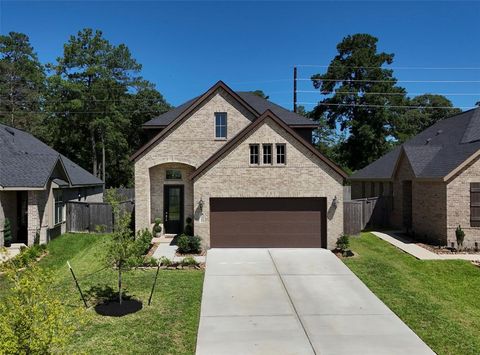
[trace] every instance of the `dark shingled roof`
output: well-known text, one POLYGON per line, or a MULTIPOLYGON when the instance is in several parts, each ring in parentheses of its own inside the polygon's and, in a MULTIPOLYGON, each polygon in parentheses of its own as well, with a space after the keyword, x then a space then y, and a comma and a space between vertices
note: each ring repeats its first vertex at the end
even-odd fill
MULTIPOLYGON (((250 92, 236 92, 238 95, 260 114, 268 110, 272 111, 274 113, 288 125, 303 126, 313 126, 317 124, 311 120, 286 109, 276 104, 250 92)), ((199 97, 196 97, 169 111, 143 124, 143 128, 152 128, 158 126, 166 126, 176 118, 192 104, 199 97)))
POLYGON ((103 182, 64 156, 60 154, 30 134, 23 131, 0 124, 0 187, 22 187, 43 188, 51 176, 57 163, 63 164, 64 167, 72 186, 85 185, 102 185, 103 182))
POLYGON ((480 108, 471 110, 466 111, 438 122, 369 165, 353 174, 350 179, 354 180, 371 179, 388 179, 392 178, 396 164, 402 150, 407 157, 417 178, 443 178, 451 172, 480 149, 480 108))

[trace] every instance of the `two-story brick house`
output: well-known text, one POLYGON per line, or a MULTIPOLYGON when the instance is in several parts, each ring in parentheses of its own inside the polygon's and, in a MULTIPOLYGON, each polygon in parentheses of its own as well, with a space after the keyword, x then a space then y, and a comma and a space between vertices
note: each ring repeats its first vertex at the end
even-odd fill
POLYGON ((182 233, 187 216, 193 218, 195 234, 200 235, 206 247, 333 247, 337 238, 343 233, 343 183, 346 176, 342 169, 322 155, 310 142, 315 123, 249 92, 235 92, 221 81, 201 95, 143 125, 151 134, 151 140, 132 156, 135 164, 136 229, 151 228, 155 218, 162 218, 166 234, 182 233))

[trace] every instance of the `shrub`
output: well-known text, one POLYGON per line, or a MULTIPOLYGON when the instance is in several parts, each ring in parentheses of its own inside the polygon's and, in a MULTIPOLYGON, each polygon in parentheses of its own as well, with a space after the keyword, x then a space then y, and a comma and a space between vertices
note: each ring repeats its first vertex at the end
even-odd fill
POLYGON ((10 220, 7 217, 4 222, 4 246, 6 247, 10 247, 12 242, 12 233, 10 220))
POLYGON ((153 236, 152 235, 148 229, 144 229, 137 232, 134 244, 135 252, 136 256, 143 256, 149 251, 153 236))
POLYGON ((178 248, 178 252, 182 254, 186 254, 190 252, 190 239, 187 235, 183 234, 178 237, 177 244, 178 248))
POLYGON ((337 249, 339 249, 343 254, 348 250, 349 246, 349 236, 347 235, 342 235, 342 236, 338 238, 336 243, 337 249))
POLYGON ((34 241, 34 245, 39 245, 40 243, 40 233, 38 229, 37 229, 35 234, 34 241))
POLYGON ((155 218, 154 225, 152 230, 154 235, 155 235, 162 232, 162 225, 161 227, 162 222, 161 218, 157 218, 159 217, 155 218))
POLYGON ((143 265, 145 266, 154 267, 158 266, 158 260, 152 257, 145 257, 143 261, 143 265))
POLYGON ((34 245, 30 247, 23 247, 20 249, 20 253, 10 260, 10 265, 18 269, 26 267, 30 265, 34 262, 44 253, 46 249, 46 245, 34 245))
POLYGON ((188 236, 184 234, 182 234, 178 239, 177 241, 178 251, 180 254, 186 254, 191 253, 196 254, 201 252, 201 238, 198 236, 188 236))
POLYGON ((161 266, 165 266, 167 267, 171 265, 172 265, 172 261, 168 258, 164 256, 163 255, 160 259, 160 264, 161 266))
POLYGON ((186 220, 186 224, 184 230, 184 234, 188 236, 193 236, 193 231, 192 218, 188 217, 186 220))
POLYGON ((181 261, 181 265, 184 266, 194 266, 198 265, 198 263, 193 257, 189 256, 187 257, 186 257, 181 261))
POLYGON ((455 232, 457 243, 459 249, 463 248, 463 243, 465 235, 465 233, 462 229, 460 225, 456 228, 455 232))
POLYGON ((11 268, 7 269, 6 277, 12 286, 0 304, 0 354, 57 354, 66 353, 65 347, 77 328, 84 323, 85 315, 80 309, 73 309, 68 306, 60 299, 61 295, 52 288, 54 281, 50 274, 36 267, 29 268, 24 271, 20 272, 10 265, 11 268))

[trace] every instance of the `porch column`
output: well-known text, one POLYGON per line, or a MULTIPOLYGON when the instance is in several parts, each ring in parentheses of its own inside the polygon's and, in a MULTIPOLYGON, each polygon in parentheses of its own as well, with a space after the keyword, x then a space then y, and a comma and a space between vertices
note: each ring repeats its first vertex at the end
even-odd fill
POLYGON ((40 243, 42 244, 47 242, 47 237, 48 221, 46 207, 48 196, 46 191, 28 191, 28 244, 29 246, 34 244, 34 240, 37 233, 37 231, 40 235, 40 243))

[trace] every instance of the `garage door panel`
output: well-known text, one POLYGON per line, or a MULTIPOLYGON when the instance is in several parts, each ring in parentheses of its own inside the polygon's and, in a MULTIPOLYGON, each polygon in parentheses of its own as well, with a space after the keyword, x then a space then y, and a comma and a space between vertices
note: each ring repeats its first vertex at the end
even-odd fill
POLYGON ((279 199, 268 198, 262 199, 210 199, 210 203, 212 207, 210 215, 211 225, 211 247, 322 247, 322 223, 325 218, 322 198, 289 199, 285 198, 279 199))

